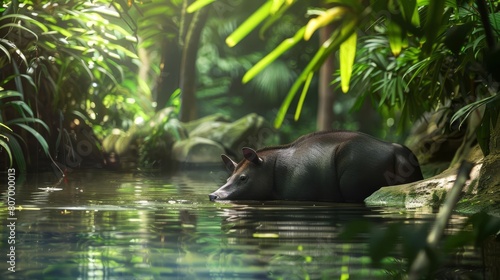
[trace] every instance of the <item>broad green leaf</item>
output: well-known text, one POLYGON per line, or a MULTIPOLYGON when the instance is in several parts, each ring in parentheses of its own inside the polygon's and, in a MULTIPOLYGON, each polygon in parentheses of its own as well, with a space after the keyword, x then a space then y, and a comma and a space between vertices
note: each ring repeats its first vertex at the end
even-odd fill
POLYGON ((284 120, 287 111, 296 93, 309 76, 311 72, 318 70, 326 59, 331 53, 335 49, 339 47, 341 43, 351 36, 355 30, 357 24, 357 20, 351 20, 342 31, 345 31, 341 34, 339 30, 335 30, 331 37, 326 41, 322 45, 308 64, 304 69, 290 89, 277 114, 274 124, 275 128, 279 128, 284 120))
MULTIPOLYGON (((9 107, 11 107, 17 110, 19 114, 23 115, 23 119, 26 118, 26 114, 30 117, 34 117, 33 112, 31 109, 24 101, 20 100, 13 100, 15 101, 11 101, 4 104, 0 104, 0 108, 9 107)), ((11 121, 10 119, 9 122, 11 121)))
MULTIPOLYGON (((0 150, 3 150, 1 149, 2 147, 4 151, 5 150, 9 158, 9 166, 12 166, 13 162, 13 160, 11 150, 8 144, 9 143, 4 141, 5 137, 6 138, 8 142, 9 139, 7 136, 0 134, 1 137, 2 135, 2 138, 0 138, 0 150)), ((0 124, 1 126, 1 122, 0 124)))
POLYGON ((22 25, 21 25, 14 23, 8 23, 0 26, 0 29, 6 28, 15 29, 19 29, 29 33, 37 39, 35 40, 38 40, 38 36, 37 33, 34 32, 28 28, 22 25))
POLYGON ((9 145, 13 160, 17 163, 17 167, 21 170, 19 171, 25 172, 26 170, 26 163, 23 151, 21 146, 19 142, 14 135, 15 134, 6 133, 5 134, 9 139, 8 145, 9 145))
POLYGON ((476 101, 465 106, 459 109, 452 117, 449 124, 453 124, 457 120, 462 118, 462 120, 459 125, 459 128, 463 123, 467 118, 468 118, 470 114, 480 107, 491 102, 495 101, 496 99, 500 99, 499 95, 493 95, 476 101))
POLYGON ((43 32, 47 32, 49 30, 47 26, 36 20, 32 18, 25 15, 19 14, 9 14, 11 15, 7 15, 0 17, 0 21, 4 21, 4 20, 12 18, 16 20, 18 19, 22 19, 23 20, 31 23, 34 24, 40 28, 43 32))
POLYGON ((41 146, 42 149, 46 155, 49 155, 49 146, 46 141, 44 137, 41 134, 31 127, 25 124, 21 123, 16 123, 16 125, 31 133, 35 138, 41 146))
POLYGON ((20 78, 24 78, 26 82, 28 82, 35 90, 37 89, 37 85, 35 83, 33 79, 30 75, 26 74, 19 74, 21 73, 17 74, 11 75, 4 79, 3 82, 3 83, 7 83, 9 81, 14 80, 20 78))
POLYGON ((15 124, 34 123, 42 125, 47 131, 48 132, 50 132, 50 130, 46 123, 40 119, 32 117, 27 117, 25 118, 18 118, 7 121, 6 124, 12 125, 15 124))
MULTIPOLYGON (((22 59, 22 60, 26 66, 28 66, 28 62, 25 55, 24 54, 15 44, 7 40, 1 39, 0 37, 0 42, 4 43, 5 44, 11 48, 11 50, 10 51, 6 49, 7 52, 10 53, 12 52, 22 59)), ((11 65, 17 67, 17 59, 11 60, 12 56, 13 55, 9 55, 9 60, 11 63, 11 65)), ((19 74, 19 72, 15 70, 16 74, 19 74)))
MULTIPOLYGON (((20 73, 18 65, 16 61, 17 60, 13 60, 11 65, 14 72, 14 81, 16 85, 16 90, 19 92, 24 93, 24 87, 21 78, 22 77, 20 73)), ((28 65, 27 63, 26 61, 26 65, 28 65)))
POLYGON ((354 31, 351 36, 340 45, 339 55, 340 59, 340 65, 341 87, 343 92, 346 93, 349 89, 350 77, 351 79, 353 65, 356 52, 357 35, 354 31))
POLYGON ((87 122, 89 121, 88 117, 79 111, 75 110, 74 109, 71 113, 73 114, 84 121, 87 122))
POLYGON ((303 35, 305 31, 305 27, 300 28, 293 37, 286 39, 272 51, 246 72, 242 80, 243 83, 246 83, 252 79, 260 72, 285 52, 294 46, 301 41, 304 35, 303 35))
POLYGON ((78 45, 69 44, 66 46, 64 46, 68 49, 70 49, 78 51, 82 53, 82 54, 86 52, 92 50, 87 47, 78 45))
POLYGON ((82 13, 97 13, 102 14, 113 17, 118 18, 120 17, 120 13, 113 9, 110 9, 104 6, 97 6, 99 7, 94 7, 86 9, 82 9, 81 12, 82 13))
POLYGON ((23 99, 23 95, 20 92, 7 90, 8 91, 1 91, 0 94, 0 99, 14 97, 18 97, 22 99, 23 99))
POLYGON ((1 43, 0 45, 0 50, 4 53, 7 58, 9 63, 11 62, 11 58, 9 50, 5 48, 1 43))
POLYGON ((403 36, 401 27, 396 23, 390 20, 387 24, 387 34, 389 42, 390 47, 393 54, 396 58, 401 53, 403 42, 403 36))
POLYGON ((62 35, 66 37, 70 37, 74 35, 73 34, 65 28, 57 26, 58 25, 51 25, 53 24, 49 25, 49 26, 51 30, 56 31, 62 35))
POLYGON ((308 41, 316 30, 329 24, 335 21, 340 19, 348 10, 346 7, 338 6, 333 8, 329 9, 318 16, 312 19, 307 23, 306 28, 304 35, 304 40, 308 41))
POLYGON ((412 25, 418 27, 420 26, 420 19, 416 0, 398 0, 398 4, 400 5, 402 14, 405 19, 407 22, 411 22, 412 25))
MULTIPOLYGON (((418 75, 428 67, 432 61, 431 60, 429 57, 426 58, 416 63, 412 66, 408 68, 408 69, 403 76, 403 79, 405 79, 406 75, 411 74, 413 71, 413 75, 411 75, 410 79, 407 84, 407 85, 411 84, 411 83, 414 79, 418 77, 418 75)), ((404 89, 407 90, 407 88, 404 89)))
POLYGON ((282 7, 286 0, 272 0, 272 5, 270 10, 271 14, 274 14, 279 11, 281 7, 282 7))
POLYGON ((233 47, 237 44, 262 22, 265 19, 270 15, 270 9, 273 1, 268 1, 265 3, 244 22, 231 34, 226 38, 226 43, 229 47, 233 47))
POLYGON ((260 28, 259 32, 259 36, 264 39, 264 33, 277 21, 282 19, 285 13, 291 6, 295 1, 293 0, 292 1, 288 0, 273 0, 273 6, 275 2, 277 2, 286 1, 286 5, 281 5, 279 9, 275 10, 277 8, 275 7, 271 7, 270 16, 266 20, 262 27, 260 28))
POLYGON ((306 96, 311 83, 312 79, 314 75, 314 72, 310 72, 306 79, 301 96, 300 97, 296 110, 295 117, 294 115, 294 120, 297 121, 299 119, 304 102, 306 96))
POLYGON ((131 58, 137 59, 139 57, 133 52, 132 52, 126 48, 122 46, 118 45, 114 45, 111 47, 110 45, 110 49, 114 49, 122 52, 127 56, 131 58))
MULTIPOLYGON (((444 2, 447 7, 457 8, 457 1, 455 0, 445 0, 444 2)), ((417 0, 417 6, 421 6, 430 5, 428 4, 433 1, 430 0, 417 0)))
POLYGON ((489 14, 489 19, 490 23, 492 26, 494 30, 500 30, 500 14, 498 11, 497 13, 493 13, 489 14))
POLYGON ((210 4, 211 3, 215 2, 215 0, 197 0, 187 7, 186 11, 189 13, 193 13, 210 4))
POLYGON ((423 46, 424 53, 428 55, 431 53, 434 43, 441 26, 441 22, 443 17, 443 13, 445 8, 445 0, 433 0, 429 2, 428 12, 426 20, 425 27, 426 41, 423 46))

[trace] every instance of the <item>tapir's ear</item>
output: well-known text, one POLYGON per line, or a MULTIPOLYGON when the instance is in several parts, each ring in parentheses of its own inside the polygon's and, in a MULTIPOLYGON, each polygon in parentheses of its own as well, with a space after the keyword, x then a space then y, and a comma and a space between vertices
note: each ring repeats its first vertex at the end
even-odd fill
POLYGON ((225 165, 227 170, 232 173, 235 170, 237 163, 232 160, 227 156, 223 154, 222 153, 221 157, 225 165))
POLYGON ((258 156, 256 151, 250 148, 246 147, 242 148, 243 155, 245 159, 255 164, 259 164, 262 163, 262 159, 258 156))

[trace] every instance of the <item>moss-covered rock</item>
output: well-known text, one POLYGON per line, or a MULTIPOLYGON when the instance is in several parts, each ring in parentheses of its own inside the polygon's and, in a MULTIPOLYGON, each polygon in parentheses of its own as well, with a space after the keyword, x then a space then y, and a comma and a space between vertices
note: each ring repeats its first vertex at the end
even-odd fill
MULTIPOLYGON (((458 169, 458 165, 444 171, 437 175, 420 181, 401 185, 384 187, 374 193, 364 201, 367 205, 378 206, 393 206, 409 208, 414 208, 427 207, 438 208, 444 201, 446 195, 455 182, 458 169)), ((475 164, 471 172, 470 177, 462 191, 464 197, 469 196, 476 196, 478 193, 478 180, 483 162, 480 150, 477 146, 469 160, 475 164)))
POLYGON ((179 141, 175 143, 172 148, 172 159, 178 163, 191 165, 210 164, 218 164, 220 161, 220 155, 224 153, 224 149, 223 146, 216 142, 206 138, 198 137, 190 137, 190 138, 179 141))
POLYGON ((200 123, 198 127, 192 129, 190 133, 190 137, 199 137, 209 139, 222 145, 228 153, 234 156, 240 156, 240 151, 242 147, 260 148, 273 143, 275 134, 273 128, 266 122, 264 118, 256 114, 251 113, 231 123, 216 121, 200 123))

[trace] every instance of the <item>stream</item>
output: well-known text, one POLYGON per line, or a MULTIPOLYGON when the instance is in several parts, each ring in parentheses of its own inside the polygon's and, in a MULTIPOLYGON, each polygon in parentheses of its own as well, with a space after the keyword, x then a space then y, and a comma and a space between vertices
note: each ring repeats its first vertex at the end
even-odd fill
MULTIPOLYGON (((384 257, 379 266, 371 265, 370 252, 375 249, 367 245, 377 237, 366 233, 349 239, 341 238, 340 234, 347 225, 354 223, 368 223, 373 233, 397 223, 403 232, 414 233, 427 229, 437 215, 433 211, 367 207, 361 204, 342 204, 282 201, 260 202, 209 202, 208 195, 224 182, 226 173, 207 169, 198 169, 169 174, 125 173, 99 170, 71 172, 60 181, 51 173, 32 174, 23 182, 17 180, 15 194, 15 211, 12 217, 6 205, 8 193, 2 188, 3 205, 0 211, 0 218, 3 222, 1 234, 1 278, 6 279, 400 279, 407 268, 404 255, 399 245, 392 250, 389 257, 384 257), (12 244, 7 244, 13 233, 15 242, 14 269, 9 261, 12 244), (15 229, 7 227, 11 221, 15 221, 15 229)), ((436 273, 435 279, 482 279, 484 271, 481 250, 463 246, 456 254, 448 256, 436 273)), ((445 232, 448 236, 461 229, 466 217, 454 214, 445 232)))

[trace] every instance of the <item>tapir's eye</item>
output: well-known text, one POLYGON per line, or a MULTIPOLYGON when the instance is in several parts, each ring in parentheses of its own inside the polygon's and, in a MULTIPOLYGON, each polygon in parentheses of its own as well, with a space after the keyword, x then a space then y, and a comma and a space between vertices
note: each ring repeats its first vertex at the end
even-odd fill
POLYGON ((241 182, 243 182, 247 180, 249 178, 245 175, 240 175, 239 180, 241 182))

